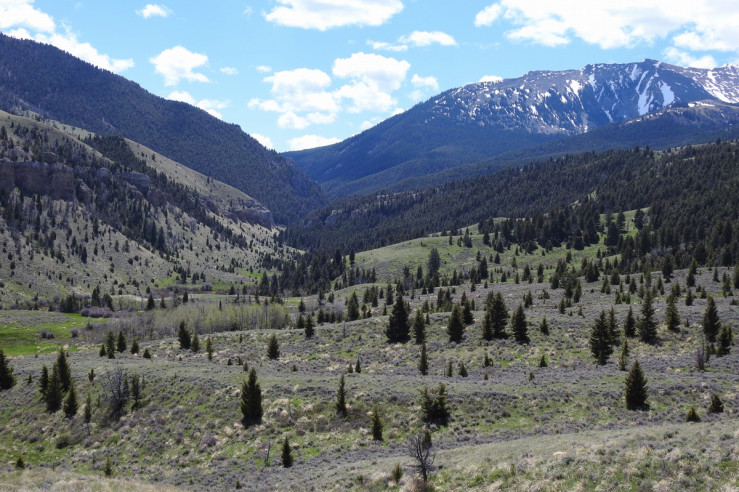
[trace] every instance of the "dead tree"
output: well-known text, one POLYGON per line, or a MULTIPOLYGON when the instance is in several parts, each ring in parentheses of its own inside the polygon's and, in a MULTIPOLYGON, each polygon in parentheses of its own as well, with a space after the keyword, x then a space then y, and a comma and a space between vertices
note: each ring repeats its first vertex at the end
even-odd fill
POLYGON ((423 431, 415 435, 408 436, 407 450, 408 454, 415 460, 415 465, 410 465, 419 472, 422 478, 424 485, 427 483, 428 475, 433 469, 433 465, 435 458, 435 453, 432 452, 432 446, 428 445, 427 438, 426 440, 423 431))

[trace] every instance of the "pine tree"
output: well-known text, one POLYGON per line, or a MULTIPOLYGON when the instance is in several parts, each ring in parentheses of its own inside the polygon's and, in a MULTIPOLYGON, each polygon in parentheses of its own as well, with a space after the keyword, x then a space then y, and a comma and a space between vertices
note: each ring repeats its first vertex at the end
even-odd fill
POLYGON ((629 353, 628 342, 625 337, 622 343, 622 347, 619 358, 618 364, 621 371, 625 371, 628 363, 628 355, 629 353))
POLYGON ((198 353, 200 349, 200 344, 198 335, 196 331, 195 331, 191 339, 190 350, 194 353, 198 353))
POLYGON ((99 352, 99 356, 101 357, 105 357, 106 355, 106 353, 105 344, 101 344, 101 347, 99 352))
POLYGON ((208 336, 206 339, 206 350, 207 356, 209 361, 212 361, 214 352, 213 344, 211 338, 208 336))
POLYGON ((358 299, 357 298, 356 292, 352 292, 352 294, 349 298, 346 303, 347 311, 347 317, 349 321, 354 321, 358 319, 360 315, 358 299))
POLYGON ((627 375, 625 382, 625 398, 627 410, 635 410, 642 409, 648 407, 647 401, 648 395, 647 380, 637 359, 632 365, 631 369, 627 375))
POLYGON ((305 326, 304 331, 306 338, 310 339, 314 336, 315 332, 314 324, 311 316, 308 316, 305 321, 305 326))
POLYGON ((284 468, 288 468, 292 466, 293 462, 292 452, 290 446, 288 437, 285 437, 282 447, 281 456, 282 465, 284 468))
POLYGON ((618 345, 619 341, 619 333, 618 324, 616 320, 614 307, 612 306, 608 314, 607 323, 609 339, 611 345, 618 345))
POLYGON ((680 319, 676 304, 676 300, 674 296, 670 295, 667 299, 667 304, 665 314, 665 324, 668 329, 669 330, 674 332, 679 331, 680 319))
POLYGON ((715 342, 720 326, 720 322, 716 305, 714 299, 709 296, 707 302, 703 318, 703 330, 707 340, 710 342, 715 342))
POLYGON ((652 343, 656 340, 657 332, 657 325, 654 319, 655 309, 654 311, 651 289, 646 289, 641 308, 640 316, 637 321, 637 330, 640 340, 646 343, 652 343))
POLYGON ((505 331, 509 316, 507 307, 501 293, 499 292, 493 295, 491 291, 486 301, 487 311, 490 312, 490 321, 494 338, 505 338, 507 335, 505 331))
POLYGON ((68 392, 63 405, 63 410, 67 418, 73 418, 76 414, 78 410, 78 405, 75 388, 73 384, 70 384, 68 392))
POLYGON ((185 327, 185 322, 181 321, 179 325, 178 333, 178 337, 180 348, 184 350, 189 350, 191 345, 191 338, 189 333, 185 327))
POLYGON ((426 333, 424 317, 420 309, 417 309, 415 315, 413 323, 413 335, 416 343, 420 344, 424 342, 426 337, 426 333))
POLYGON ((383 424, 380 412, 379 406, 375 405, 372 412, 370 424, 372 433, 373 440, 378 441, 383 441, 383 424))
POLYGON ((529 343, 528 331, 526 317, 523 306, 519 304, 514 313, 511 319, 511 328, 515 338, 518 343, 529 343))
POLYGON ((464 364, 464 362, 460 362, 459 368, 458 371, 459 376, 463 377, 467 377, 468 376, 468 372, 464 364))
POLYGON ((545 354, 542 354, 539 363, 539 367, 542 368, 547 367, 548 365, 545 354))
POLYGON ((449 341, 452 342, 461 343, 465 327, 461 311, 458 304, 455 304, 452 310, 447 327, 447 332, 449 337, 449 341))
POLYGON ((629 338, 632 338, 636 336, 636 321, 633 315, 633 310, 630 306, 626 318, 624 322, 624 335, 629 338))
POLYGON ((590 332, 589 343, 592 355, 594 356, 598 365, 605 365, 613 350, 612 346, 605 312, 602 311, 592 327, 590 332))
POLYGON ((130 349, 131 354, 138 354, 139 352, 139 344, 137 338, 134 338, 134 339, 131 346, 131 351, 130 349))
POLYGON ((88 425, 91 421, 92 413, 92 403, 91 394, 89 393, 88 392, 85 403, 84 416, 84 423, 88 425))
POLYGON ((144 349, 143 358, 147 359, 151 359, 151 354, 149 348, 144 349))
POLYGON ((278 360, 280 353, 279 348, 279 344, 277 338, 274 333, 270 338, 268 343, 267 352, 268 358, 274 360, 278 360))
POLYGON ((105 349, 105 353, 109 359, 115 359, 115 341, 116 343, 115 337, 112 332, 113 331, 108 331, 106 336, 105 349))
POLYGON ((730 353, 731 346, 733 343, 733 332, 730 326, 726 324, 722 324, 717 339, 718 345, 716 350, 717 356, 724 356, 730 353))
POLYGON ((389 317, 389 322, 385 332, 389 343, 405 342, 409 339, 408 312, 406 308, 405 303, 400 293, 396 297, 392 312, 389 317))
POLYGON ((60 349, 58 355, 55 365, 57 369, 61 386, 61 390, 64 392, 68 391, 72 384, 72 380, 71 371, 67 358, 65 351, 62 349, 60 349))
POLYGON ((345 381, 343 373, 340 377, 339 384, 336 397, 336 402, 335 406, 337 415, 342 416, 347 416, 346 400, 345 381))
POLYGON ((492 317, 492 314, 490 310, 486 310, 483 317, 483 321, 481 327, 483 340, 487 341, 491 341, 494 337, 492 317))
POLYGON ((47 411, 52 412, 52 413, 57 411, 61 408, 63 399, 61 378, 60 378, 57 364, 54 364, 44 396, 47 411))
POLYGON ((721 400, 718 395, 712 393, 711 398, 711 403, 708 410, 709 413, 722 413, 724 410, 724 406, 721 400))
POLYGON ((242 421, 246 426, 261 422, 263 413, 262 404, 262 398, 260 385, 257 381, 257 375, 255 369, 253 368, 249 371, 248 380, 243 381, 241 393, 241 401, 240 408, 243 416, 242 421))
POLYGON ((418 366, 420 373, 424 376, 428 374, 428 364, 426 344, 424 341, 421 346, 420 358, 418 366))
POLYGON ((549 326, 547 321, 546 316, 544 316, 540 324, 539 328, 540 332, 544 335, 549 335, 550 331, 549 330, 549 326))
POLYGON ((0 390, 5 390, 13 387, 15 383, 15 379, 13 375, 13 368, 9 366, 8 362, 5 357, 3 350, 0 347, 0 390))
POLYGON ((117 340, 116 349, 119 353, 122 353, 126 351, 127 347, 126 338, 123 332, 124 331, 119 331, 117 340))
POLYGON ((447 408, 447 398, 444 384, 440 383, 436 390, 429 391, 425 386, 421 391, 421 396, 422 420, 427 423, 434 423, 440 425, 447 425, 450 414, 447 408))
POLYGON ((686 422, 700 422, 701 420, 699 416, 694 407, 691 406, 686 416, 686 422))
POLYGON ((39 391, 43 399, 45 400, 45 396, 48 388, 49 380, 49 372, 47 366, 43 364, 41 376, 39 380, 39 391))
POLYGON ((354 372, 358 374, 362 372, 360 360, 358 357, 357 362, 354 368, 354 372))
POLYGON ((148 297, 146 308, 146 310, 153 310, 155 307, 155 302, 152 294, 150 293, 148 297))
POLYGON ((103 471, 104 471, 104 475, 107 477, 111 477, 113 474, 113 468, 111 458, 108 456, 106 459, 103 471))

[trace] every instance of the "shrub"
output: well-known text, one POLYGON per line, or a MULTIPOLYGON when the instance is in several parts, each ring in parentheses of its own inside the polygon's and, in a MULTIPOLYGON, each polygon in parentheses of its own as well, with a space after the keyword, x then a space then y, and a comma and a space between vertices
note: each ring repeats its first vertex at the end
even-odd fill
POLYGON ((688 412, 686 416, 686 422, 700 422, 701 420, 694 407, 691 407, 688 412))

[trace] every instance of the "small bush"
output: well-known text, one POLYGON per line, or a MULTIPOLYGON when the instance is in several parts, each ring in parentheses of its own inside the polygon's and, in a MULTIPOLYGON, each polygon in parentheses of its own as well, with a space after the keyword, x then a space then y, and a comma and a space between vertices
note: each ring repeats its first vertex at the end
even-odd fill
POLYGON ((701 420, 694 407, 691 407, 688 412, 686 416, 686 422, 700 422, 701 420))

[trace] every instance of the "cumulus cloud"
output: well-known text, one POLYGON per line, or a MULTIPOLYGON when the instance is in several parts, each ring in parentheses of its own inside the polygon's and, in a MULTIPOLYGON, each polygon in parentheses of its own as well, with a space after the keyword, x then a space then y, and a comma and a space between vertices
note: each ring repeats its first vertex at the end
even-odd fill
POLYGON ((622 0, 618 2, 597 1, 588 3, 586 9, 581 2, 554 2, 543 0, 501 0, 486 7, 475 16, 474 24, 479 27, 489 26, 496 22, 506 22, 513 27, 505 33, 509 39, 532 42, 549 46, 566 45, 576 38, 604 49, 630 47, 644 43, 649 44, 659 39, 669 39, 676 51, 669 51, 673 59, 694 60, 703 65, 709 64, 712 56, 687 54, 685 50, 695 52, 714 50, 727 52, 736 51, 739 46, 739 9, 734 8, 733 3, 722 1, 698 0, 690 2, 675 2, 664 0, 622 0))
POLYGON ((217 110, 227 108, 231 104, 227 101, 208 99, 203 99, 197 102, 195 99, 188 91, 172 91, 167 97, 167 99, 186 103, 197 107, 207 112, 218 119, 222 119, 222 114, 217 110))
POLYGON ((204 74, 193 71, 197 68, 206 65, 208 61, 207 55, 192 52, 181 46, 175 46, 175 47, 165 50, 155 57, 150 58, 150 62, 155 66, 155 72, 164 76, 166 86, 170 86, 177 85, 182 78, 189 81, 208 82, 208 78, 204 74))
POLYGON ((234 75, 238 74, 238 70, 236 68, 232 67, 220 67, 220 72, 225 74, 228 75, 234 75))
POLYGON ((379 26, 404 9, 401 0, 351 0, 347 1, 327 0, 275 0, 279 5, 265 15, 267 20, 285 26, 319 30, 324 31, 331 28, 354 25, 359 26, 379 26))
POLYGON ((260 144, 269 149, 274 149, 275 147, 271 138, 257 133, 251 133, 250 135, 260 143, 260 144))
POLYGON ((413 31, 412 33, 399 37, 396 43, 381 42, 368 40, 367 44, 377 51, 391 51, 398 52, 407 51, 409 47, 424 47, 436 44, 443 46, 457 46, 457 43, 453 36, 440 31, 413 31))
POLYGON ((422 77, 417 74, 414 74, 411 80, 411 84, 416 87, 427 87, 437 91, 439 87, 438 81, 435 77, 431 76, 426 77, 422 77))
POLYGON ((311 134, 291 139, 287 142, 291 151, 301 150, 318 147, 334 144, 340 141, 338 138, 329 138, 311 134))
POLYGON ((698 56, 694 56, 686 52, 674 47, 670 47, 664 50, 664 54, 667 61, 671 62, 677 65, 700 68, 715 68, 717 65, 716 60, 710 55, 698 56))
POLYGON ((256 70, 262 73, 270 73, 272 72, 272 68, 268 66, 264 65, 260 65, 256 67, 256 70))
POLYGON ((379 51, 389 51, 400 52, 408 50, 408 46, 403 44, 396 44, 385 42, 381 42, 368 40, 367 43, 373 49, 379 51))
POLYGON ((170 9, 163 5, 153 4, 148 4, 142 9, 136 10, 136 14, 146 19, 153 17, 167 17, 171 13, 170 9))
POLYGON ((367 54, 360 52, 352 55, 348 58, 335 60, 332 73, 339 78, 350 79, 350 83, 343 86, 337 91, 338 98, 351 100, 353 104, 348 108, 349 112, 375 111, 384 113, 397 104, 391 93, 400 88, 410 67, 409 62, 374 54, 367 54))
POLYGON ((504 79, 502 77, 495 75, 486 75, 482 77, 481 77, 479 81, 480 82, 491 82, 495 83, 500 82, 504 79))
POLYGON ((0 0, 0 29, 14 37, 33 40, 53 45, 100 68, 118 73, 134 66, 133 59, 117 59, 101 53, 89 43, 79 41, 76 34, 65 26, 62 33, 58 29, 52 17, 33 6, 33 0, 0 0))

